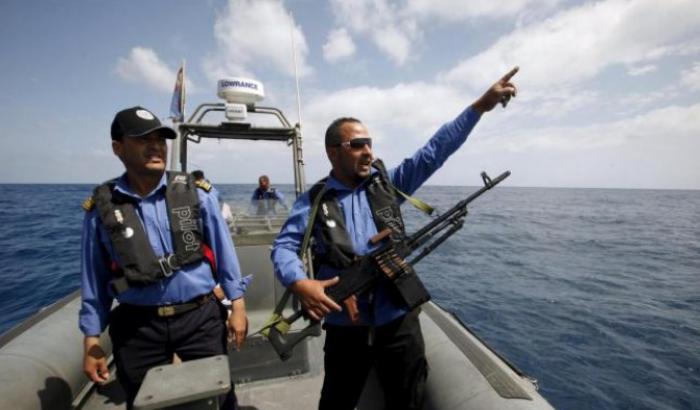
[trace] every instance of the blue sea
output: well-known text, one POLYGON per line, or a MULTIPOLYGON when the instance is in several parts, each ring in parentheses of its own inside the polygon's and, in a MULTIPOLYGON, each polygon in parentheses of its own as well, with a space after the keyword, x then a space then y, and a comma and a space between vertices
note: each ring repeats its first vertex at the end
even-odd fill
MULTIPOLYGON (((470 328, 524 372, 539 380, 541 394, 559 409, 700 409, 700 191, 519 188, 499 187, 472 203, 465 227, 416 267, 437 302, 460 317, 470 328)), ((79 255, 82 212, 80 205, 92 188, 86 185, 0 185, 0 332, 4 332, 47 305, 79 288, 79 255)), ((443 211, 475 189, 467 187, 424 187, 417 195, 443 211)), ((253 185, 218 185, 223 197, 234 202, 234 210, 251 193, 253 185)), ((408 225, 414 230, 429 219, 404 205, 408 225)), ((291 187, 280 187, 292 197, 291 187)))

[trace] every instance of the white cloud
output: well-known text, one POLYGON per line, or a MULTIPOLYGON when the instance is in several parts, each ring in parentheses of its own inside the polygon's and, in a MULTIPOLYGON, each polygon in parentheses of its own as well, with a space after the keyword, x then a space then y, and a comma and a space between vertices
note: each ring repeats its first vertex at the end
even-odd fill
POLYGON ((403 65, 407 60, 411 51, 411 44, 414 40, 412 35, 408 34, 406 31, 395 25, 388 25, 388 26, 374 30, 372 37, 377 47, 393 60, 399 66, 403 65))
POLYGON ((258 67, 263 66, 271 67, 280 73, 290 76, 294 76, 294 67, 292 53, 292 34, 297 52, 297 62, 300 76, 309 75, 313 70, 306 62, 308 48, 304 34, 291 15, 279 0, 229 0, 226 8, 217 16, 214 28, 214 35, 217 42, 217 49, 214 55, 202 63, 207 74, 213 81, 225 75, 237 75, 252 76, 258 67))
POLYGON ((465 84, 474 88, 482 88, 497 72, 504 72, 513 65, 519 64, 523 69, 518 75, 520 83, 532 90, 537 89, 543 91, 573 87, 599 74, 603 69, 616 64, 634 65, 655 60, 666 55, 694 48, 697 41, 688 41, 688 37, 696 36, 700 25, 700 7, 692 0, 665 1, 662 8, 655 0, 608 0, 583 5, 561 12, 543 22, 519 28, 499 40, 490 48, 462 62, 444 75, 444 80, 465 84))
MULTIPOLYGON (((679 157, 694 156, 700 149, 700 139, 693 137, 700 134, 700 122, 693 119, 700 118, 700 103, 690 106, 673 106, 656 109, 633 117, 606 123, 597 123, 586 126, 569 126, 526 129, 514 132, 502 138, 495 138, 484 142, 481 147, 488 151, 506 149, 513 152, 546 152, 553 155, 564 152, 579 152, 592 151, 605 148, 626 146, 635 151, 642 150, 637 144, 641 141, 654 142, 659 145, 668 144, 677 139, 686 138, 693 141, 694 149, 685 154, 679 149, 679 157)), ((700 167, 696 167, 696 172, 700 173, 700 167)))
MULTIPOLYGON (((679 180, 675 187, 697 187, 700 171, 691 155, 700 148, 699 131, 696 118, 700 117, 700 106, 658 108, 640 115, 640 110, 669 103, 678 95, 678 83, 695 90, 700 81, 700 62, 688 67, 673 86, 642 92, 631 92, 608 103, 599 96, 607 91, 590 88, 586 82, 610 66, 619 65, 632 77, 664 68, 663 57, 692 55, 700 52, 700 42, 692 37, 697 19, 683 1, 669 2, 668 9, 658 14, 647 0, 633 2, 611 0, 580 6, 560 13, 543 22, 519 27, 486 50, 445 74, 436 82, 399 83, 388 87, 358 87, 339 90, 307 90, 304 111, 305 160, 309 182, 329 171, 322 141, 326 126, 339 116, 355 116, 363 121, 376 141, 377 153, 391 165, 412 154, 443 123, 450 120, 516 62, 523 68, 515 79, 522 92, 507 110, 489 114, 480 123, 467 144, 430 182, 448 184, 479 183, 463 178, 476 177, 482 168, 494 172, 507 168, 515 170, 512 183, 517 185, 661 187, 670 179, 679 180), (547 127, 545 119, 556 121, 564 114, 594 104, 620 120, 607 122, 579 117, 576 125, 547 127), (630 19, 643 23, 652 34, 634 32, 630 19), (663 26, 675 19, 674 28, 664 31, 663 26)), ((421 25, 430 19, 410 15, 398 9, 395 2, 381 0, 334 3, 336 15, 341 7, 347 24, 331 32, 323 48, 324 56, 330 63, 359 53, 352 37, 365 36, 397 64, 405 64, 422 35, 421 25)), ((222 54, 231 58, 212 60, 210 68, 231 75, 230 67, 255 70, 253 63, 263 61, 285 73, 283 61, 260 55, 250 59, 236 58, 241 52, 225 48, 223 37, 236 33, 232 11, 226 10, 215 31, 222 54)), ((257 167, 240 178, 253 180, 260 167, 275 174, 275 180, 288 181, 288 176, 280 165, 287 159, 284 151, 271 155, 251 147, 231 151, 244 161, 253 159, 257 167)), ((223 147, 216 145, 202 151, 197 159, 223 178, 228 169, 228 163, 209 158, 210 150, 219 154, 223 147)), ((508 4, 549 6, 554 3, 522 1, 508 4)), ((264 1, 265 6, 276 5, 283 15, 287 15, 279 3, 264 1)), ((434 14, 432 20, 448 18, 434 14)), ((232 1, 230 8, 244 3, 232 1)), ((488 7, 473 12, 487 13, 488 7)))
POLYGON ((456 89, 434 84, 419 82, 415 83, 401 83, 389 88, 367 87, 368 86, 350 88, 331 92, 324 92, 312 97, 305 106, 306 120, 313 123, 317 128, 316 134, 322 130, 333 120, 342 116, 350 116, 358 118, 367 125, 374 137, 379 139, 392 138, 402 134, 403 142, 411 141, 413 137, 420 138, 454 116, 472 102, 456 89))
POLYGON ((393 2, 389 0, 358 0, 354 1, 332 0, 331 4, 337 23, 345 26, 355 33, 367 36, 384 53, 398 66, 405 64, 411 54, 411 44, 419 42, 422 37, 422 31, 417 25, 415 16, 402 12, 402 5, 397 2, 393 2))
POLYGON ((337 29, 330 32, 326 43, 323 47, 323 51, 324 57, 328 62, 333 63, 349 57, 355 54, 356 50, 356 47, 352 39, 345 28, 337 29))
POLYGON ((656 71, 657 67, 652 64, 648 64, 650 65, 637 66, 629 67, 627 71, 629 75, 633 76, 637 76, 645 74, 656 71))
POLYGON ((530 15, 534 16, 541 12, 551 10, 560 0, 506 0, 495 2, 466 2, 462 0, 332 0, 331 4, 337 23, 357 34, 366 36, 388 57, 398 66, 404 65, 415 52, 415 46, 422 44, 424 27, 432 27, 444 21, 452 23, 478 18, 486 17, 496 19, 510 18, 530 15))
MULTIPOLYGON (((509 152, 502 149, 488 154, 480 153, 474 149, 480 139, 459 154, 459 161, 466 164, 472 164, 470 175, 479 170, 484 169, 493 172, 509 169, 514 173, 506 183, 521 186, 580 187, 615 188, 686 189, 699 189, 700 169, 688 151, 698 148, 698 144, 688 135, 674 136, 670 144, 656 137, 646 136, 635 141, 615 146, 605 146, 580 152, 573 150, 564 151, 554 154, 544 150, 536 150, 517 152, 509 152)), ((452 177, 453 173, 459 175, 461 169, 452 162, 448 162, 441 172, 447 183, 460 183, 459 179, 452 177)))
POLYGON ((666 103, 672 99, 678 97, 678 86, 675 84, 657 90, 640 93, 638 92, 632 93, 628 93, 622 96, 614 102, 621 111, 622 116, 627 112, 635 112, 645 107, 649 107, 653 105, 660 105, 666 103))
MULTIPOLYGON (((540 185, 564 186, 700 188, 700 171, 695 157, 700 148, 700 121, 700 104, 660 108, 612 121, 592 121, 588 125, 544 126, 531 120, 532 110, 520 100, 515 100, 505 111, 497 109, 481 120, 469 140, 431 181, 431 183, 452 184, 479 183, 469 178, 478 176, 478 171, 484 169, 494 172, 504 169, 513 169, 518 176, 511 182, 516 185, 536 186, 540 185)), ((417 83, 404 83, 388 88, 358 87, 330 92, 319 92, 306 104, 305 143, 310 177, 322 176, 328 168, 319 137, 333 119, 342 116, 355 116, 363 121, 376 141, 376 153, 392 165, 409 156, 426 141, 429 136, 444 123, 450 120, 473 100, 452 87, 441 84, 417 83)), ((670 89, 661 96, 653 97, 656 102, 669 98, 670 89)), ((592 94, 579 97, 584 102, 597 97, 592 94)))
POLYGON ((489 1, 475 1, 467 3, 463 0, 406 0, 406 7, 407 12, 421 19, 436 17, 442 20, 449 21, 461 21, 479 17, 486 17, 497 18, 508 17, 535 9, 550 8, 559 3, 559 0, 511 0, 489 1))
POLYGON ((691 68, 683 71, 681 75, 681 85, 685 86, 694 91, 700 91, 700 62, 695 62, 691 68))
MULTIPOLYGON (((176 75, 176 70, 170 68, 161 60, 153 49, 142 47, 133 47, 128 57, 119 58, 115 70, 120 77, 131 82, 145 84, 157 90, 167 92, 172 92, 175 83, 176 75)), ((188 80, 186 84, 188 92, 192 92, 194 87, 188 80)))
POLYGON ((331 0, 331 4, 332 10, 338 22, 344 24, 357 33, 367 33, 379 26, 380 24, 396 20, 396 13, 393 13, 387 0, 359 0, 353 1, 331 0))
POLYGON ((507 183, 522 186, 537 186, 631 188, 659 188, 700 189, 700 168, 697 164, 696 154, 700 148, 700 124, 693 119, 700 117, 700 103, 690 106, 669 106, 618 121, 594 123, 584 127, 568 126, 532 128, 517 128, 504 132, 490 132, 503 120, 481 119, 487 124, 480 124, 465 146, 441 170, 437 182, 445 184, 464 184, 463 176, 469 177, 484 169, 494 172, 509 168, 514 173, 507 183))
MULTIPOLYGON (((535 116, 548 119, 557 119, 577 110, 591 105, 597 103, 599 98, 600 92, 592 90, 577 90, 563 89, 556 93, 544 94, 534 91, 529 91, 519 94, 518 99, 513 102, 513 108, 523 115, 535 116)), ((519 79, 516 79, 515 83, 520 85, 519 79)))

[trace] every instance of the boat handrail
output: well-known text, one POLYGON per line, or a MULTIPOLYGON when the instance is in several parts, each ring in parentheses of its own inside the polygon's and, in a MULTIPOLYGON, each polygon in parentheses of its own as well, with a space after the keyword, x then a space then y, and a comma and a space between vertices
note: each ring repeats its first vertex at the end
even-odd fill
MULTIPOLYGON (((200 124, 206 114, 213 112, 225 112, 225 103, 203 103, 198 106, 192 114, 186 123, 193 124, 200 124)), ((252 113, 269 114, 277 117, 280 122, 283 126, 283 128, 292 129, 293 127, 281 110, 270 106, 256 106, 252 105, 248 107, 248 112, 252 113)))
POLYGON ((295 193, 298 198, 305 190, 305 177, 303 168, 304 162, 303 158, 301 128, 300 124, 292 125, 280 109, 274 107, 249 105, 248 112, 275 116, 279 121, 281 126, 276 127, 264 126, 254 126, 250 123, 232 122, 221 122, 217 124, 206 124, 202 122, 206 114, 213 112, 225 112, 226 108, 225 103, 203 103, 198 106, 186 122, 179 124, 180 142, 179 154, 181 171, 187 172, 187 142, 200 143, 202 138, 210 138, 234 140, 251 140, 278 141, 283 142, 292 147, 295 193))

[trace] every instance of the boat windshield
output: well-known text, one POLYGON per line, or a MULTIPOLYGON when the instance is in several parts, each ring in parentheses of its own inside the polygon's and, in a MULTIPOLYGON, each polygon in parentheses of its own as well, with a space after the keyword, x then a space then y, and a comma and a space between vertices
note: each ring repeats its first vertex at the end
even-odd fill
POLYGON ((285 199, 280 200, 266 199, 258 200, 252 199, 250 194, 235 193, 241 189, 242 185, 226 186, 225 188, 233 187, 233 193, 227 189, 222 197, 222 213, 228 223, 235 245, 272 243, 288 216, 289 205, 285 199))

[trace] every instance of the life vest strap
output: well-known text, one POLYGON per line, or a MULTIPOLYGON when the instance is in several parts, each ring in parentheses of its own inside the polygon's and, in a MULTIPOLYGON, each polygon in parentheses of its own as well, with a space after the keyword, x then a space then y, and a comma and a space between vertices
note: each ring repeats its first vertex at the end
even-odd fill
POLYGON ((172 276, 173 272, 182 268, 178 264, 174 263, 175 254, 169 254, 162 257, 158 258, 158 263, 159 263, 162 275, 166 278, 172 276))
MULTIPOLYGON (((112 260, 110 264, 110 269, 114 277, 110 282, 111 287, 113 292, 118 295, 129 289, 129 284, 121 268, 116 261, 112 260)), ((163 278, 167 278, 182 267, 175 262, 176 256, 175 254, 168 254, 157 259, 160 267, 163 278)), ((215 281, 217 281, 215 276, 216 270, 216 265, 215 256, 212 249, 206 244, 202 242, 203 259, 210 264, 215 281)))
POLYGON ((110 286, 113 292, 117 295, 118 295, 124 292, 129 289, 129 285, 127 280, 125 276, 122 276, 115 278, 110 281, 110 286))

